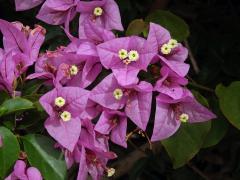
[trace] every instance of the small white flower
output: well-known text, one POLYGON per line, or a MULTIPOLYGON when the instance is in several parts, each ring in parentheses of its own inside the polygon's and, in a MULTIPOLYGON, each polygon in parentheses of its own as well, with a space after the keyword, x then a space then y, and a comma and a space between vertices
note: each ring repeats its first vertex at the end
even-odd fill
POLYGON ((112 177, 115 173, 115 169, 113 168, 108 168, 107 171, 107 175, 108 177, 112 177))
POLYGON ((78 71, 78 67, 76 65, 72 65, 70 68, 70 74, 73 75, 77 75, 78 71))
POLYGON ((127 50, 124 49, 120 49, 118 53, 119 58, 122 60, 126 59, 128 57, 128 53, 127 50))
POLYGON ((55 105, 59 107, 63 107, 64 106, 66 102, 64 98, 62 97, 58 97, 56 98, 55 99, 55 105))
POLYGON ((132 61, 137 61, 139 58, 139 53, 135 50, 131 50, 128 54, 129 60, 132 61))
POLYGON ((62 120, 66 122, 70 120, 71 118, 71 113, 67 111, 63 111, 60 116, 62 120))
POLYGON ((177 40, 173 39, 170 39, 167 44, 171 47, 171 49, 175 48, 179 45, 178 44, 177 40))
POLYGON ((170 53, 172 49, 171 46, 167 44, 163 44, 161 48, 161 53, 165 55, 171 54, 170 53))
POLYGON ((120 89, 118 88, 114 90, 113 95, 116 100, 121 100, 121 99, 123 96, 123 91, 120 89))
POLYGON ((94 10, 93 14, 96 16, 101 16, 103 13, 103 9, 100 7, 96 7, 94 10))
POLYGON ((180 121, 184 123, 186 123, 189 119, 189 115, 185 113, 182 113, 179 118, 180 121))

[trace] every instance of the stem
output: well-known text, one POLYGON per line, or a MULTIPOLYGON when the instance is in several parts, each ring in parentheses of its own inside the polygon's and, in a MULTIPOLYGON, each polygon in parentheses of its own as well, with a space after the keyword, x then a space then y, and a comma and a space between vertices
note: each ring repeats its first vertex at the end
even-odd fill
POLYGON ((194 70, 197 75, 200 71, 196 60, 192 52, 188 42, 189 41, 185 40, 184 43, 189 52, 189 58, 190 60, 194 70))
POLYGON ((152 144, 149 137, 145 131, 144 133, 146 138, 149 144, 149 145, 150 150, 154 149, 152 148, 152 144))
POLYGON ((187 164, 189 168, 190 168, 196 173, 204 179, 206 180, 210 180, 210 178, 208 177, 195 166, 191 163, 190 162, 187 164))
POLYGON ((136 128, 134 130, 127 134, 126 139, 127 142, 128 140, 135 132, 139 130, 140 129, 136 128))
POLYGON ((187 78, 188 79, 192 82, 189 82, 189 84, 200 89, 213 93, 215 92, 214 89, 209 88, 205 86, 199 84, 194 80, 190 77, 188 75, 187 78))
POLYGON ((191 82, 189 82, 189 85, 191 85, 195 87, 209 92, 213 93, 216 92, 212 89, 199 84, 191 82))

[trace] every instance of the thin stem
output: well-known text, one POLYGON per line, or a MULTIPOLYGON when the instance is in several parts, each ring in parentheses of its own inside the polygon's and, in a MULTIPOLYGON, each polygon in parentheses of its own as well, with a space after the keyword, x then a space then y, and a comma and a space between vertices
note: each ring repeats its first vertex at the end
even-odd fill
POLYGON ((213 93, 215 92, 213 89, 206 87, 202 85, 190 82, 189 81, 189 85, 191 85, 200 89, 213 93))
POLYGON ((189 58, 193 67, 194 70, 197 75, 200 71, 196 60, 193 54, 191 49, 187 40, 185 40, 184 43, 189 52, 189 58))
POLYGON ((127 134, 126 139, 127 142, 128 140, 135 132, 139 130, 140 129, 136 128, 134 130, 127 134))
POLYGON ((150 150, 154 149, 152 148, 152 144, 149 137, 148 136, 146 132, 144 132, 146 138, 149 144, 149 146, 150 150))
POLYGON ((208 87, 198 84, 196 81, 191 78, 192 77, 187 76, 187 78, 192 82, 189 82, 189 84, 200 89, 211 92, 211 93, 215 92, 214 89, 212 89, 208 87))
POLYGON ((208 177, 195 166, 189 162, 187 165, 189 166, 187 167, 190 167, 193 171, 199 175, 204 179, 206 180, 210 180, 210 178, 208 177))

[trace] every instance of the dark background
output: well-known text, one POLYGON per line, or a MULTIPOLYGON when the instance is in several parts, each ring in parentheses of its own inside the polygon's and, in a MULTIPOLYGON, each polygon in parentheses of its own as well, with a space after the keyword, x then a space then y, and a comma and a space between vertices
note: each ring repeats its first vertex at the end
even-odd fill
MULTIPOLYGON (((164 9, 170 11, 184 19, 190 27, 190 35, 188 39, 191 48, 200 70, 199 73, 194 72, 192 67, 189 76, 200 84, 213 89, 220 83, 227 85, 232 82, 240 79, 240 0, 118 0, 125 29, 131 21, 137 18, 144 18, 150 13, 158 9, 164 9)), ((224 138, 216 145, 210 148, 203 149, 186 165, 181 168, 173 170, 168 156, 162 147, 156 155, 150 152, 145 157, 138 160, 135 164, 121 179, 172 179, 176 180, 199 179, 214 179, 218 180, 233 179, 240 180, 240 132, 230 125, 224 138)), ((66 44, 68 41, 59 27, 50 26, 38 21, 35 17, 38 11, 39 7, 34 9, 22 12, 15 12, 13 0, 0 0, 0 18, 10 21, 21 21, 23 24, 32 26, 39 23, 46 27, 48 31, 44 49, 53 49, 57 46, 66 44)), ((206 91, 199 90, 210 102, 214 99, 213 94, 206 91)), ((72 27, 76 27, 77 21, 73 21, 72 27)), ((133 146, 128 152, 135 150, 133 146)), ((123 154, 122 156, 129 155, 123 154)))

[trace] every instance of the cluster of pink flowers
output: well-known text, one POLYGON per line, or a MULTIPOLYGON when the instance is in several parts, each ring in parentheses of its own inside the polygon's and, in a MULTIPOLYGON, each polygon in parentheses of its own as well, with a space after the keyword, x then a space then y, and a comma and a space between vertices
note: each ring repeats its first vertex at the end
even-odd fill
POLYGON ((88 173, 96 180, 106 173, 110 176, 114 174, 114 169, 107 167, 108 160, 116 158, 116 154, 109 150, 109 141, 127 149, 126 137, 128 120, 132 121, 140 130, 145 131, 148 124, 152 108, 152 100, 156 101, 155 119, 151 141, 157 141, 165 139, 174 134, 182 123, 188 123, 202 122, 215 118, 214 114, 196 101, 192 94, 186 87, 188 81, 185 77, 189 69, 189 65, 185 63, 188 52, 186 48, 170 36, 169 32, 158 24, 150 23, 149 33, 147 39, 135 36, 117 38, 111 30, 123 30, 118 5, 112 0, 81 1, 77 0, 24 0, 15 0, 17 10, 25 10, 43 3, 37 18, 47 23, 55 25, 65 24, 66 31, 72 42, 67 47, 60 47, 54 51, 48 51, 39 55, 39 50, 44 40, 45 30, 39 26, 32 30, 28 27, 24 27, 21 23, 10 23, 0 19, 0 29, 3 34, 4 49, 0 49, 0 89, 6 89, 11 95, 16 95, 16 79, 32 65, 35 64, 35 72, 27 77, 28 80, 36 78, 42 79, 53 89, 40 98, 40 103, 49 116, 45 123, 45 127, 48 132, 57 142, 56 147, 64 151, 66 162, 69 169, 74 163, 79 163, 79 169, 78 180, 83 180, 87 178, 88 173), (138 75, 140 71, 146 71, 151 64, 156 64, 160 67, 158 79, 154 84, 141 80, 138 75), (79 22, 79 39, 69 35, 69 23, 79 11, 80 15, 79 22), (89 86, 95 81, 103 69, 107 69, 111 73, 89 91, 89 86), (159 95, 153 97, 153 92, 159 95))

